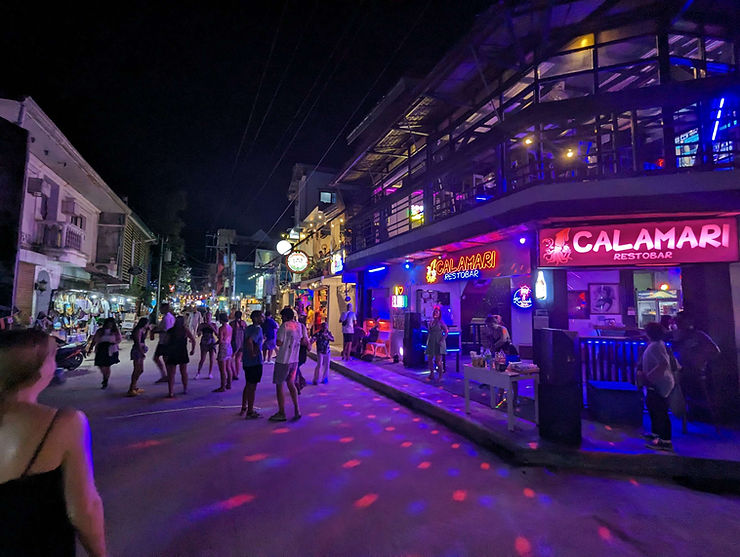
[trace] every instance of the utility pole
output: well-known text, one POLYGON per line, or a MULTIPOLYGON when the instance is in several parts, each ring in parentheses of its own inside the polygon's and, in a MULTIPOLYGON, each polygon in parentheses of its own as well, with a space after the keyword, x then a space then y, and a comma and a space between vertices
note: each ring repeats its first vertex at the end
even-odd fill
POLYGON ((160 236, 160 243, 159 266, 157 288, 156 303, 154 308, 155 322, 159 316, 159 311, 162 281, 162 271, 164 255, 164 236, 160 236))

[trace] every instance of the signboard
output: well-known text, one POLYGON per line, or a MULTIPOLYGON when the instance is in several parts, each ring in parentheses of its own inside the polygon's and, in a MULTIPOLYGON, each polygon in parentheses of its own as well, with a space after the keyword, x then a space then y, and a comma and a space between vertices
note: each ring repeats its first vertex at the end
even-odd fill
POLYGON ((512 303, 517 307, 522 309, 526 309, 531 308, 533 304, 532 293, 532 289, 527 285, 523 285, 514 292, 512 303))
POLYGON ((467 279, 476 279, 481 277, 481 270, 494 269, 496 265, 497 253, 494 249, 493 250, 480 251, 467 255, 463 255, 444 258, 433 259, 428 265, 426 271, 426 282, 433 285, 441 280, 446 281, 451 281, 467 279))
POLYGON ((255 256, 254 269, 261 269, 270 268, 277 264, 279 255, 278 253, 272 250, 262 249, 257 248, 255 251, 255 256))
POLYGON ((331 258, 330 267, 330 271, 332 275, 342 272, 343 268, 343 251, 337 251, 332 254, 331 258))
POLYGON ((405 294, 405 290, 404 286, 398 285, 393 287, 393 292, 391 303, 392 308, 404 308, 408 307, 408 298, 405 294))
POLYGON ((732 218, 715 218, 702 220, 651 222, 544 229, 539 232, 539 265, 545 267, 644 265, 657 265, 690 263, 738 261, 738 241, 736 220, 732 218))
POLYGON ((307 268, 309 263, 309 259, 308 255, 304 252, 299 250, 295 250, 289 254, 286 258, 286 263, 291 272, 298 274, 303 273, 307 268))

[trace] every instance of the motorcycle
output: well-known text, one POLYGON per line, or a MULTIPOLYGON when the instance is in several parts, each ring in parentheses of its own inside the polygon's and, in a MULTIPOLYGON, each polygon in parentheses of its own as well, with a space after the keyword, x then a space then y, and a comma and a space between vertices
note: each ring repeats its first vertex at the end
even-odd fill
POLYGON ((61 339, 55 338, 58 345, 56 356, 56 363, 57 367, 66 370, 73 370, 77 368, 83 363, 85 356, 87 342, 67 344, 61 339))

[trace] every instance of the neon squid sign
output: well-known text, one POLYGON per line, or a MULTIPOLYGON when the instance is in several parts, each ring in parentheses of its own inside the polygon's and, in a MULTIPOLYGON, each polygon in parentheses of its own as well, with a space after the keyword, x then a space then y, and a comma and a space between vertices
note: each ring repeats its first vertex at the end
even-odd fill
POLYGON ((431 284, 435 283, 441 278, 445 281, 450 281, 470 279, 476 279, 481 277, 481 271, 495 268, 497 256, 496 251, 492 250, 488 250, 468 255, 463 255, 456 258, 433 259, 426 268, 426 277, 427 283, 431 284))

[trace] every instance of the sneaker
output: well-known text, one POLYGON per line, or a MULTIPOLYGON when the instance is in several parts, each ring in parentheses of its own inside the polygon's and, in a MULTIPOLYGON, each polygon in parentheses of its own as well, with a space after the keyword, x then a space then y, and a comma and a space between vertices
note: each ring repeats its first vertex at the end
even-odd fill
POLYGON ((268 418, 269 421, 280 422, 288 421, 284 413, 278 412, 268 418))
POLYGON ((292 419, 292 421, 298 421, 303 416, 299 413, 296 413, 292 419))
POLYGON ((646 444, 646 447, 656 450, 670 452, 674 451, 672 441, 668 441, 656 438, 654 440, 646 444))
POLYGON ((166 383, 168 382, 168 379, 166 377, 162 377, 155 381, 155 384, 166 383))
POLYGON ((649 441, 653 441, 656 439, 658 439, 658 435, 651 432, 644 432, 642 435, 643 438, 649 441))
POLYGON ((247 412, 245 420, 246 418, 248 420, 261 418, 261 414, 255 411, 250 412, 252 413, 248 413, 247 412))
POLYGON ((136 390, 129 390, 126 394, 127 397, 134 397, 138 395, 139 393, 136 392, 136 390))
POLYGON ((225 392, 226 389, 222 387, 220 387, 215 389, 211 392, 220 393, 225 392))

